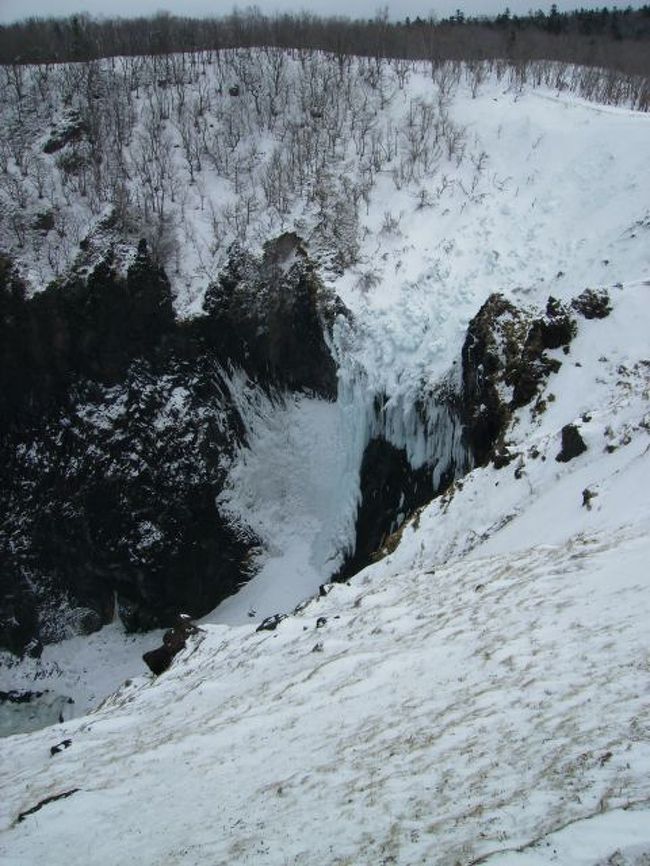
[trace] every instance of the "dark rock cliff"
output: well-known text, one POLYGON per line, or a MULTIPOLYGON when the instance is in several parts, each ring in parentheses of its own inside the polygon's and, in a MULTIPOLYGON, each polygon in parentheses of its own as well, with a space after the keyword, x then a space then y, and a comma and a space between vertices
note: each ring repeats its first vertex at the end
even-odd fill
POLYGON ((550 297, 544 315, 536 317, 511 303, 500 294, 492 294, 469 324, 462 352, 461 418, 464 426, 465 440, 476 465, 483 465, 496 457, 503 448, 503 439, 514 410, 532 402, 549 375, 560 368, 561 362, 549 356, 546 350, 564 348, 566 352, 576 332, 576 324, 566 307, 550 297))
POLYGON ((233 248, 227 269, 206 295, 206 315, 184 323, 175 319, 168 279, 150 258, 143 242, 125 277, 119 275, 109 254, 87 277, 76 276, 29 299, 9 260, 0 257, 0 645, 16 652, 75 633, 93 631, 118 615, 133 630, 171 624, 180 610, 200 617, 247 579, 247 561, 255 539, 234 531, 220 516, 215 501, 224 481, 223 459, 246 436, 228 373, 238 367, 261 388, 306 390, 331 399, 336 393, 336 369, 322 332, 343 307, 324 292, 297 237, 284 236, 269 244, 261 260, 233 248))
MULTIPOLYGON (((255 538, 233 528, 219 513, 216 502, 224 483, 227 459, 246 436, 232 373, 241 370, 253 386, 272 392, 303 390, 331 400, 337 396, 337 369, 328 347, 328 333, 338 315, 348 315, 339 299, 325 291, 299 237, 287 233, 266 245, 260 258, 234 246, 225 270, 205 294, 205 315, 185 322, 175 319, 169 281, 151 259, 144 241, 126 274, 120 276, 110 253, 86 276, 76 276, 29 299, 9 260, 0 258, 0 645, 16 652, 38 652, 40 643, 95 630, 118 614, 130 630, 171 625, 181 611, 201 617, 246 580, 255 538)), ((355 546, 336 577, 343 580, 368 564, 405 519, 471 466, 510 460, 505 437, 514 410, 536 400, 547 377, 561 365, 548 351, 568 347, 577 327, 569 309, 550 297, 545 313, 533 315, 495 293, 468 325, 458 385, 423 395, 417 413, 429 436, 440 440, 430 461, 414 470, 405 452, 377 433, 367 446, 360 469, 360 498, 355 546)), ((378 396, 377 412, 386 407, 378 396)))
POLYGON ((330 327, 338 313, 346 313, 339 299, 325 293, 298 235, 287 233, 266 245, 260 261, 237 246, 219 281, 209 288, 205 300, 205 308, 208 315, 203 324, 207 340, 245 368, 254 370, 257 378, 281 384, 290 389, 306 389, 329 399, 336 399, 337 377, 336 368, 326 344, 323 327, 330 327))

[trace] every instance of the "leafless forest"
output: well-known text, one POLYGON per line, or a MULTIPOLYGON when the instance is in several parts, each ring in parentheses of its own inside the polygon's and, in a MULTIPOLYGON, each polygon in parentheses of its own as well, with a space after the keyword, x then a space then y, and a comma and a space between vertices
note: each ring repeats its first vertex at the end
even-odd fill
POLYGON ((315 49, 335 53, 429 61, 503 59, 518 63, 544 59, 614 69, 628 74, 647 75, 649 70, 650 6, 589 10, 560 13, 554 4, 547 15, 542 9, 526 16, 511 15, 507 9, 495 18, 467 18, 459 11, 448 19, 420 18, 390 22, 386 11, 369 20, 327 19, 308 14, 265 17, 253 9, 220 18, 201 20, 173 16, 162 13, 153 18, 94 20, 86 16, 75 16, 68 19, 33 19, 0 28, 0 63, 33 63, 89 60, 116 55, 150 54, 263 46, 290 49, 315 49))
MULTIPOLYGON (((428 206, 432 187, 440 197, 448 184, 462 184, 467 196, 478 194, 484 161, 448 110, 449 97, 461 83, 476 94, 487 79, 496 77, 509 90, 541 85, 605 103, 646 110, 650 107, 650 6, 637 10, 539 14, 521 19, 505 14, 494 20, 453 19, 390 23, 385 15, 358 22, 301 15, 266 18, 253 12, 205 22, 162 15, 149 19, 96 21, 87 17, 27 21, 0 29, 1 90, 0 163, 0 242, 6 252, 31 270, 30 282, 42 286, 66 273, 73 261, 78 269, 106 254, 107 239, 146 237, 157 260, 180 276, 180 247, 205 285, 223 262, 226 248, 233 242, 261 242, 274 231, 300 226, 320 248, 323 265, 341 271, 356 260, 358 215, 379 172, 389 173, 396 186, 411 184, 422 208, 428 206), (428 73, 433 84, 426 98, 399 100, 409 76, 415 68, 428 73)), ((395 231, 393 216, 386 213, 385 231, 395 231)))

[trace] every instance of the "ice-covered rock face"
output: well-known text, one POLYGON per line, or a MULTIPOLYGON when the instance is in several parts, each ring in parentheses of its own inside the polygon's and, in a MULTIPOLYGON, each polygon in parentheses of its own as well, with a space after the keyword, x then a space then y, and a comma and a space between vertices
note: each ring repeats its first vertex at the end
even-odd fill
POLYGON ((74 278, 28 300, 8 261, 2 263, 2 444, 0 452, 3 504, 0 530, 3 590, 0 612, 0 644, 20 653, 34 638, 46 642, 96 630, 118 614, 129 629, 144 629, 171 622, 181 609, 197 616, 206 613, 247 579, 249 552, 256 542, 253 532, 232 527, 221 515, 216 500, 224 482, 227 459, 247 437, 241 409, 256 389, 265 394, 301 389, 331 400, 336 389, 336 369, 323 335, 324 322, 341 310, 335 299, 327 299, 296 237, 270 243, 260 260, 233 249, 228 269, 208 294, 206 316, 178 323, 173 315, 167 278, 151 261, 144 243, 124 279, 116 272, 109 257, 86 279, 74 278))
MULTIPOLYGON (((511 458, 504 438, 515 410, 536 400, 549 374, 558 370, 562 363, 546 354, 548 349, 567 349, 576 332, 576 323, 567 307, 550 297, 543 312, 517 306, 499 294, 492 294, 468 324, 460 361, 432 388, 424 380, 409 392, 376 398, 366 417, 366 444, 360 471, 360 495, 355 542, 337 577, 344 579, 362 568, 398 541, 390 538, 411 514, 477 465, 492 461, 504 466, 511 458)), ((601 304, 609 303, 606 294, 601 304)), ((535 411, 544 411, 539 403, 535 411)))
POLYGON ((458 477, 492 458, 508 462, 502 438, 514 408, 534 399, 539 383, 560 363, 544 354, 570 340, 575 326, 566 308, 551 299, 544 315, 536 317, 494 294, 469 324, 461 360, 437 382, 425 376, 393 394, 376 393, 369 371, 345 345, 355 338, 355 322, 336 295, 325 290, 300 238, 288 233, 267 244, 259 258, 235 246, 227 268, 206 294, 204 317, 179 322, 174 318, 167 276, 151 262, 144 242, 123 279, 106 259, 85 280, 77 278, 27 300, 7 261, 3 264, 4 358, 2 475, 5 503, 2 536, 4 593, 0 615, 1 645, 20 653, 30 644, 93 632, 118 616, 130 631, 169 625, 181 610, 201 617, 255 576, 255 605, 247 606, 245 593, 217 615, 230 623, 287 609, 328 579, 345 579, 369 563, 410 515, 458 477))

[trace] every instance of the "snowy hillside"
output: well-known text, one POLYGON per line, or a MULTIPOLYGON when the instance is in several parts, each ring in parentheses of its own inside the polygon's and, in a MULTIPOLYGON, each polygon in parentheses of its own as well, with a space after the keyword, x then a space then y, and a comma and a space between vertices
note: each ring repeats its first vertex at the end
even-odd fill
POLYGON ((650 524, 648 434, 647 283, 616 289, 609 318, 582 322, 571 353, 543 396, 557 395, 541 415, 522 409, 509 437, 519 460, 502 469, 477 469, 408 525, 395 552, 268 632, 208 624, 164 676, 132 678, 91 715, 37 733, 3 740, 2 858, 8 864, 48 863, 461 864, 642 864, 650 852, 650 748, 648 724, 648 653, 650 524), (568 463, 558 463, 561 425, 576 421, 588 450, 568 463), (67 795, 18 820, 18 816, 50 797, 67 795), (51 757, 49 747, 68 739, 70 747, 51 757))
MULTIPOLYGON (((160 632, 128 636, 118 618, 94 634, 44 646, 41 658, 1 657, 0 690, 53 690, 22 730, 62 716, 60 725, 1 739, 0 860, 10 866, 96 864, 440 864, 640 866, 650 858, 650 586, 650 439, 648 305, 650 286, 650 114, 587 103, 560 92, 454 66, 437 70, 360 61, 340 70, 333 58, 238 52, 162 68, 124 61, 92 65, 92 91, 77 90, 70 67, 53 69, 45 82, 30 72, 20 110, 38 133, 5 153, 2 238, 33 293, 69 270, 87 274, 110 249, 119 270, 133 264, 138 236, 144 233, 170 278, 176 314, 195 323, 235 240, 257 254, 272 235, 293 230, 301 237, 319 278, 346 306, 322 335, 336 365, 336 400, 311 388, 260 388, 239 368, 210 367, 195 392, 230 395, 238 431, 221 450, 189 445, 215 459, 221 484, 215 506, 231 532, 254 535, 251 581, 200 621, 201 631, 159 679, 147 674, 140 655, 160 642, 160 632), (543 317, 551 294, 575 320, 576 335, 547 350, 534 399, 516 404, 505 376, 495 386, 509 413, 495 453, 479 468, 461 425, 468 324, 494 292, 515 305, 513 316, 543 317), (406 519, 407 502, 398 500, 375 564, 290 614, 339 570, 355 547, 368 443, 378 439, 402 452, 409 472, 426 474, 434 490, 448 474, 456 478, 445 493, 406 519), (61 96, 68 87, 80 110, 98 95, 111 110, 90 117, 112 142, 121 128, 121 148, 93 167, 85 127, 61 96), (612 312, 590 319, 570 303, 587 288, 607 290, 612 312), (147 176, 147 148, 163 147, 164 177, 147 176), (262 618, 287 612, 275 631, 255 631, 262 618), (39 86, 52 97, 38 103, 39 86)), ((175 381, 176 371, 142 389, 142 403, 160 400, 156 426, 208 426, 206 418, 226 416, 214 396, 206 414, 175 381)), ((110 413, 108 388, 95 401, 98 428, 110 413)), ((287 285, 303 273, 292 257, 279 268, 287 285)))
MULTIPOLYGON (((381 309, 399 286, 406 300, 435 288, 442 310, 460 305, 467 318, 475 312, 477 281, 488 290, 539 287, 544 281, 571 291, 584 282, 607 282, 624 254, 633 273, 639 244, 622 245, 647 216, 646 154, 649 114, 588 103, 571 96, 572 69, 547 63, 534 70, 538 88, 522 83, 513 68, 496 63, 481 65, 405 63, 318 54, 249 49, 164 56, 116 58, 100 62, 16 68, 3 94, 0 140, 0 236, 3 248, 16 259, 31 291, 38 291, 73 268, 86 273, 111 246, 124 267, 132 259, 136 242, 145 235, 172 279, 177 310, 184 315, 200 313, 202 296, 225 262, 233 240, 256 249, 280 231, 297 230, 347 299, 350 293, 381 309)), ((415 323, 424 313, 417 301, 408 305, 415 323)))

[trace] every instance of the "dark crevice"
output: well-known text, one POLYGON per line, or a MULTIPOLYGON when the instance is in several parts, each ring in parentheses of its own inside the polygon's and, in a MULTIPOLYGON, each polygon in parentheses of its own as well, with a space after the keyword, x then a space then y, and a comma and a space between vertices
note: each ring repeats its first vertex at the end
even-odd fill
POLYGON ((434 494, 431 468, 427 466, 415 470, 411 467, 405 450, 397 448, 383 438, 374 438, 364 452, 360 476, 361 501, 356 519, 356 541, 354 551, 346 560, 336 576, 335 580, 345 580, 370 564, 374 555, 383 545, 388 536, 400 527, 404 521, 414 510, 431 500, 434 494))

